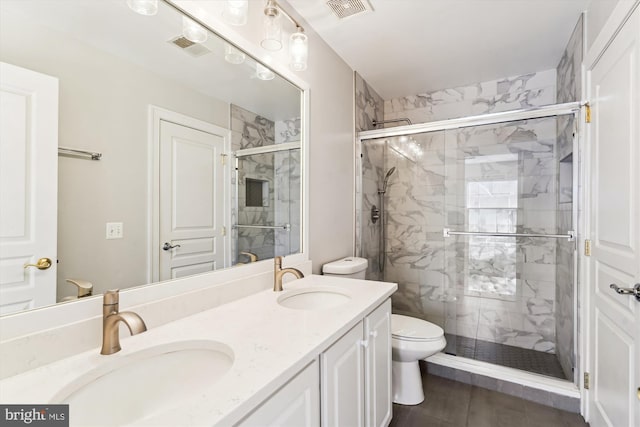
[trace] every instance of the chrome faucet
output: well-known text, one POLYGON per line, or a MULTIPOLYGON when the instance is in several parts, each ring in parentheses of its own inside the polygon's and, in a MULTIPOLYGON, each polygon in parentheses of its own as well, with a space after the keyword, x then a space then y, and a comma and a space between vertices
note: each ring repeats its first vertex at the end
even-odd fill
POLYGON ((119 339, 119 326, 120 322, 124 322, 130 330, 131 336, 148 330, 143 320, 138 314, 131 312, 119 312, 119 289, 106 291, 103 296, 103 334, 101 354, 108 355, 115 353, 121 350, 119 339))
POLYGON ((299 270, 295 268, 288 268, 282 269, 282 257, 277 255, 274 259, 274 292, 279 292, 283 290, 282 281, 283 276, 287 273, 290 273, 296 276, 296 278, 300 279, 304 277, 304 274, 299 270))

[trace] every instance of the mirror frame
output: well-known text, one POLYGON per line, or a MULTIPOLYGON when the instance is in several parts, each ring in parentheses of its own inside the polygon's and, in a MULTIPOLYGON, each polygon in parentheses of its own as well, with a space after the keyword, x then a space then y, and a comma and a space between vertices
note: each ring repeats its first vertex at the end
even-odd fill
MULTIPOLYGON (((270 68, 301 91, 301 189, 302 193, 301 208, 301 252, 286 257, 286 265, 296 265, 309 261, 309 184, 308 180, 309 152, 309 84, 289 69, 287 65, 272 59, 259 45, 246 38, 241 33, 222 22, 219 17, 209 13, 194 1, 184 0, 163 0, 166 4, 199 23, 205 28, 264 64, 268 63, 270 68)), ((45 330, 57 328, 72 323, 101 316, 102 304, 102 294, 82 299, 60 303, 53 305, 5 315, 0 317, 0 342, 6 341, 45 330)), ((229 267, 224 269, 171 280, 150 283, 126 289, 120 290, 121 300, 126 302, 125 307, 140 305, 194 291, 212 287, 224 283, 273 271, 273 260, 269 259, 244 265, 240 268, 229 267)))

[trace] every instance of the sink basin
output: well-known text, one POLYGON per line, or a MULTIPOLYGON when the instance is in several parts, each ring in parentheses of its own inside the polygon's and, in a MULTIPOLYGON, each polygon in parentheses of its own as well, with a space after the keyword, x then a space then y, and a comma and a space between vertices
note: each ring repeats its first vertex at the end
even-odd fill
POLYGON ((127 424, 141 420, 160 411, 164 411, 186 399, 197 397, 207 388, 213 385, 229 371, 234 361, 233 351, 226 344, 210 341, 188 341, 157 346, 124 356, 105 356, 105 365, 95 369, 68 385, 53 399, 53 403, 70 403, 70 425, 86 426, 91 425, 102 425, 109 426, 127 424), (118 358, 112 361, 107 358, 118 358))
POLYGON ((307 288, 295 290, 287 291, 276 300, 281 306, 293 309, 312 310, 325 309, 343 304, 349 301, 351 298, 348 294, 334 288, 307 288))

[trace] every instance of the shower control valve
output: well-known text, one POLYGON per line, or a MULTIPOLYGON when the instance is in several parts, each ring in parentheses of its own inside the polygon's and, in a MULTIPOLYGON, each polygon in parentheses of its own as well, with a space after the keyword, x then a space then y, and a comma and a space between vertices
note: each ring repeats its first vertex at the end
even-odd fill
POLYGON ((371 209, 371 219, 373 224, 375 224, 380 218, 380 211, 374 204, 371 209))

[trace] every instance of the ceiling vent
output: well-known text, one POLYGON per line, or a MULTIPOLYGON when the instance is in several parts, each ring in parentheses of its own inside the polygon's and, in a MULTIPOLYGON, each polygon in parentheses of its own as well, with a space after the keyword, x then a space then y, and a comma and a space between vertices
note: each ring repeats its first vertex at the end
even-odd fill
POLYGON ((344 19, 361 13, 373 11, 371 4, 366 0, 328 0, 326 3, 337 17, 340 19, 344 19))
POLYGON ((199 57, 203 55, 207 54, 211 52, 207 47, 200 43, 195 43, 189 40, 182 36, 177 36, 167 42, 176 46, 193 57, 199 57))

